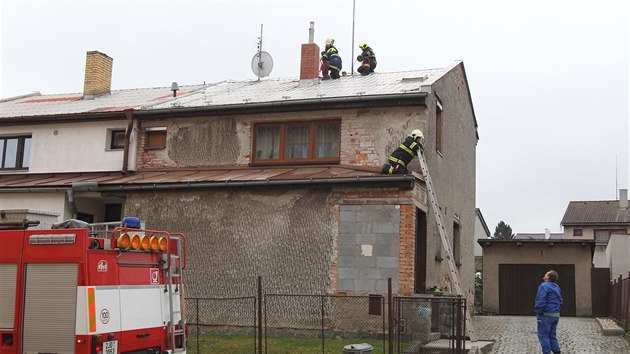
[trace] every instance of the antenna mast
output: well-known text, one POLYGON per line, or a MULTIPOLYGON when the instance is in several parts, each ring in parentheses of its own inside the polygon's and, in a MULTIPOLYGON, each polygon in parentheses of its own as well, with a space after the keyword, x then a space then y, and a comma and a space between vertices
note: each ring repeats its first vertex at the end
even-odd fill
POLYGON ((251 63, 251 67, 253 72, 257 77, 257 81, 259 82, 261 77, 265 77, 268 76, 273 68, 273 60, 270 54, 262 50, 263 40, 263 24, 261 24, 261 30, 260 37, 258 37, 257 47, 257 51, 252 59, 251 63))
MULTIPOLYGON (((262 66, 262 61, 261 54, 262 50, 263 34, 263 24, 261 24, 261 30, 258 45, 258 67, 261 68, 262 66)), ((260 81, 260 75, 258 75, 258 77, 257 81, 260 81)))
POLYGON ((353 0, 353 10, 352 29, 352 41, 351 60, 351 71, 350 75, 353 75, 354 73, 354 52, 355 44, 354 46, 355 32, 355 0, 353 0))

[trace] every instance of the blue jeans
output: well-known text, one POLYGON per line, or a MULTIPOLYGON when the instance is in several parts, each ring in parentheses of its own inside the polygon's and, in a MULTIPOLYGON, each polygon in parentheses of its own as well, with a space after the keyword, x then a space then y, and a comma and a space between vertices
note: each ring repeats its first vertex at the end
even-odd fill
POLYGON ((560 347, 558 341, 556 337, 556 330, 559 319, 558 317, 550 317, 542 315, 538 315, 537 318, 537 328, 538 338, 541 345, 543 354, 551 354, 551 352, 558 353, 560 352, 560 347))

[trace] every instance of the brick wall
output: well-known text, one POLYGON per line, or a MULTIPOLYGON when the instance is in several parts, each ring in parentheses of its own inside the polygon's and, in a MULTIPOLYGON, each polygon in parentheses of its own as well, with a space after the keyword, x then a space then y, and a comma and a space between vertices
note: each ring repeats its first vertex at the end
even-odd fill
POLYGON ((401 295, 406 296, 413 294, 414 290, 415 259, 416 209, 414 205, 400 205, 400 261, 400 284, 398 293, 401 295))
POLYGON ((139 167, 144 168, 160 168, 166 166, 165 159, 166 152, 165 149, 145 149, 146 143, 146 129, 140 127, 140 134, 138 134, 137 155, 137 163, 139 167))

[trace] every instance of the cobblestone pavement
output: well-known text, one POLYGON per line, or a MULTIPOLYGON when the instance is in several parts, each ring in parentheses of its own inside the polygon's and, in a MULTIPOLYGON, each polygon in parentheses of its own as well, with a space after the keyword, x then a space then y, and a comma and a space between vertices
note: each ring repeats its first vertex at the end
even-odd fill
MULTIPOLYGON (((541 353, 537 337, 536 320, 534 316, 474 316, 473 321, 480 340, 491 340, 496 341, 489 353, 494 354, 510 353, 529 354, 541 353)), ((623 336, 604 336, 599 333, 597 321, 593 318, 561 317, 558 327, 557 334, 560 343, 562 354, 587 354, 600 353, 605 354, 630 353, 630 344, 623 336)))

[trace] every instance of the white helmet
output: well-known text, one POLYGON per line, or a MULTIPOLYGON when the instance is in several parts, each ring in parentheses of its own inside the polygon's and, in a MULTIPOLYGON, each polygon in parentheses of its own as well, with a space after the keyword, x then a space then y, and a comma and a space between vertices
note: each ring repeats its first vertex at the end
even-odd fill
POLYGON ((325 40, 325 44, 328 45, 333 45, 334 43, 334 39, 329 38, 325 40))
POLYGON ((422 131, 418 129, 414 129, 411 133, 410 136, 414 138, 415 139, 419 138, 423 138, 424 137, 422 131))

